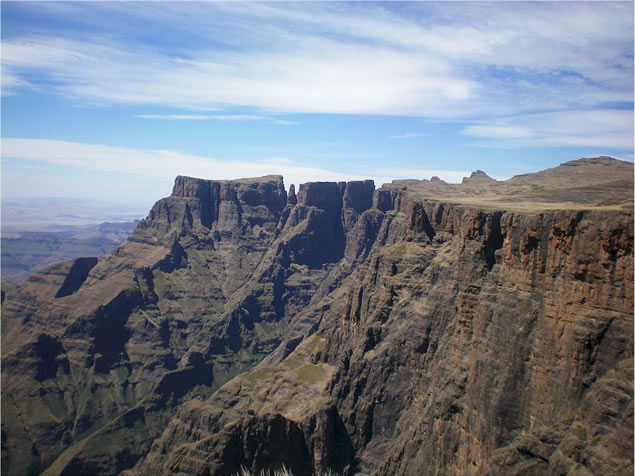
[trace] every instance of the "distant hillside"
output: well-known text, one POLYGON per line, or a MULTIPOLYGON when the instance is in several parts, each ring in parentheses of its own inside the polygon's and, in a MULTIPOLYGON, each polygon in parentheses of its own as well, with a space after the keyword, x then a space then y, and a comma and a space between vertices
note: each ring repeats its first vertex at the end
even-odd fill
POLYGON ((42 232, 15 232, 1 238, 1 264, 2 280, 20 284, 34 272, 52 264, 84 256, 100 257, 122 243, 136 227, 138 220, 121 223, 104 223, 96 225, 72 226, 64 227, 65 231, 42 232))

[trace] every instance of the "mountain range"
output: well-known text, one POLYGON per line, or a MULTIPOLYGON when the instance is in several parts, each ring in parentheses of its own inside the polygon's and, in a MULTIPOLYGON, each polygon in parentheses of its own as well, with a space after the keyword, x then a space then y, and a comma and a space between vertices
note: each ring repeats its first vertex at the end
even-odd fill
POLYGON ((177 176, 171 196, 159 200, 123 244, 102 258, 84 257, 50 266, 36 273, 2 299, 2 474, 212 475, 287 468, 297 475, 333 471, 339 474, 423 475, 633 474, 633 164, 603 157, 567 162, 555 168, 498 182, 479 170, 456 185, 435 179, 394 181, 377 189, 372 181, 305 183, 286 192, 281 175, 226 181, 177 176))
POLYGON ((23 282, 34 272, 49 265, 83 256, 95 256, 100 257, 121 244, 135 228, 138 220, 127 222, 111 222, 89 225, 77 225, 63 226, 64 230, 44 231, 18 231, 4 232, 1 239, 2 277, 3 284, 17 284, 23 282))

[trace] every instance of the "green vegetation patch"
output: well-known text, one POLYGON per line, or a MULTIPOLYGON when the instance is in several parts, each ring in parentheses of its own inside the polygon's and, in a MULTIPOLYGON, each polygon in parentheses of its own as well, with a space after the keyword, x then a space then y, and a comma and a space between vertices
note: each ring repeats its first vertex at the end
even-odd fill
POLYGON ((576 425, 574 429, 574 433, 578 438, 578 439, 582 441, 586 441, 587 439, 587 431, 585 427, 579 424, 577 425, 576 425))
POLYGON ((59 423, 59 420, 51 413, 51 409, 48 408, 44 400, 40 398, 27 397, 28 404, 23 407, 28 408, 28 414, 22 413, 20 417, 31 425, 55 423, 59 423))
POLYGON ((341 309, 341 304, 338 298, 334 298, 329 305, 329 309, 333 312, 335 313, 339 313, 341 309))
POLYGON ((275 339, 280 336, 280 327, 279 323, 275 322, 270 322, 263 321, 254 323, 254 333, 259 339, 264 340, 275 339))
POLYGON ((299 286, 305 284, 310 283, 310 277, 304 275, 300 272, 296 272, 292 274, 291 274, 286 281, 286 285, 289 286, 299 286))
POLYGON ((52 417, 59 422, 63 420, 67 416, 66 414, 67 412, 64 400, 64 394, 60 392, 55 393, 51 392, 47 392, 42 398, 44 404, 49 410, 52 417))
POLYGON ((573 415, 568 416, 568 417, 563 419, 562 422, 564 424, 568 427, 574 422, 575 418, 573 415))
POLYGON ((304 340, 298 347, 283 363, 286 367, 292 370, 295 370, 305 363, 309 362, 310 356, 323 350, 326 345, 326 339, 321 337, 314 333, 313 335, 304 340))
POLYGON ((211 317, 222 312, 224 305, 224 298, 218 282, 213 277, 207 267, 201 266, 199 275, 188 269, 179 269, 169 273, 154 270, 153 276, 154 290, 159 298, 158 306, 162 314, 180 316, 183 320, 187 320, 194 315, 203 315, 211 317), (206 276, 202 280, 200 276, 206 276))
POLYGON ((326 376, 326 372, 323 365, 321 364, 316 365, 312 364, 306 364, 296 370, 296 376, 301 382, 306 383, 310 385, 315 384, 323 380, 326 376))
POLYGON ((287 358, 283 363, 285 366, 292 370, 294 370, 298 368, 305 361, 304 357, 298 354, 293 354, 287 358))
POLYGON ((199 275, 206 275, 210 274, 204 254, 197 250, 193 248, 189 248, 187 254, 188 263, 193 272, 199 275))
POLYGON ((326 339, 321 337, 316 334, 313 335, 313 336, 309 338, 310 340, 310 349, 311 353, 318 352, 322 351, 326 346, 326 339))
POLYGON ((268 369, 257 369, 245 375, 247 380, 250 385, 253 385, 257 383, 268 379, 278 373, 274 370, 268 369))

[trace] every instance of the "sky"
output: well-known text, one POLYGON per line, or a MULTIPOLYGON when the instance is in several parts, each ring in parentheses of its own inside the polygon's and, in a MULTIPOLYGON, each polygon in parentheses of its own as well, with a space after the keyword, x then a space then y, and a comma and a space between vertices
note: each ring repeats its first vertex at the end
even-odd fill
POLYGON ((293 2, 183 2, 1 1, 1 108, 2 200, 56 197, 123 202, 145 207, 170 193, 176 174, 219 180, 281 173, 286 185, 321 180, 374 179, 377 186, 393 179, 438 177, 454 183, 478 168, 499 180, 552 167, 572 159, 606 155, 633 162, 633 2, 293 2))

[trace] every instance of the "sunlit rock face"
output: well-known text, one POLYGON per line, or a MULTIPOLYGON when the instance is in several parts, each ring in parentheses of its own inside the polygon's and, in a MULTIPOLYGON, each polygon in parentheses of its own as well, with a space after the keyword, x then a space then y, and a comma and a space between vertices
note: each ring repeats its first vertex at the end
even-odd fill
POLYGON ((281 176, 225 181, 177 177, 172 195, 157 202, 126 243, 101 259, 83 258, 44 269, 5 297, 2 307, 2 465, 7 474, 232 474, 243 468, 255 471, 288 467, 295 475, 330 470, 345 474, 610 474, 633 470, 633 165, 602 157, 569 162, 554 169, 497 182, 479 170, 458 186, 437 180, 392 182, 376 190, 372 181, 307 183, 286 193, 281 176))

